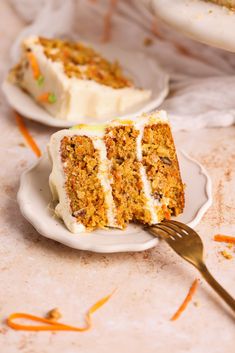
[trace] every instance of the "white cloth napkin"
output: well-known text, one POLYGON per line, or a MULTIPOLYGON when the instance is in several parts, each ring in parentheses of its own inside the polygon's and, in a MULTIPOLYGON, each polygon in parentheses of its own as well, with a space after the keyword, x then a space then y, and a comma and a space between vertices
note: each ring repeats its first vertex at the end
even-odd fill
POLYGON ((11 60, 16 62, 19 52, 19 42, 26 36, 30 34, 37 34, 51 37, 54 36, 100 42, 104 35, 104 18, 112 8, 110 42, 121 47, 140 50, 154 57, 170 75, 170 94, 160 107, 168 111, 174 130, 190 130, 207 127, 224 126, 232 125, 235 121, 235 54, 201 44, 191 40, 162 23, 151 13, 145 5, 146 1, 134 0, 41 0, 34 1, 27 0, 10 0, 18 13, 28 24, 15 41, 11 51, 11 60), (148 45, 146 47, 146 38, 150 39, 148 45))

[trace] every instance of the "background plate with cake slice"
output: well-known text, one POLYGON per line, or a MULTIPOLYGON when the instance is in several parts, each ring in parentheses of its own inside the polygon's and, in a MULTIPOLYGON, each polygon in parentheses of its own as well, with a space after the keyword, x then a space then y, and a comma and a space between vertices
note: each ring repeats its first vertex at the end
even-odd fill
POLYGON ((155 224, 172 216, 176 216, 178 220, 192 226, 197 224, 211 203, 211 184, 208 175, 200 165, 181 152, 177 156, 167 117, 165 112, 160 111, 149 114, 145 114, 135 119, 123 120, 115 120, 107 124, 99 125, 83 125, 67 130, 62 130, 52 135, 48 148, 48 156, 44 156, 37 164, 23 174, 18 195, 18 201, 22 213, 29 222, 43 235, 77 249, 102 252, 139 251, 150 248, 156 245, 158 240, 144 230, 143 225, 155 224), (183 183, 187 184, 185 189, 183 183))
POLYGON ((147 4, 149 8, 155 11, 157 17, 159 17, 171 26, 184 33, 192 38, 204 43, 210 45, 233 52, 235 52, 235 0, 179 0, 175 1, 169 0, 150 0, 147 4))
POLYGON ((10 105, 21 114, 28 118, 48 125, 62 127, 69 127, 79 123, 92 123, 103 122, 113 118, 119 117, 123 118, 150 111, 160 105, 168 93, 168 76, 154 59, 140 52, 123 50, 109 44, 97 45, 99 44, 90 45, 53 39, 49 39, 38 37, 30 37, 23 41, 21 61, 12 69, 2 88, 10 105))

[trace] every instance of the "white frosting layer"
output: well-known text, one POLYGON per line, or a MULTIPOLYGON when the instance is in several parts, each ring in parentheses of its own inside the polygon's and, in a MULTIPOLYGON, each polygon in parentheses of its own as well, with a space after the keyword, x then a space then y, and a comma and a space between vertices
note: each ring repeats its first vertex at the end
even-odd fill
POLYGON ((129 87, 118 89, 103 85, 91 80, 79 79, 75 77, 70 78, 64 73, 63 64, 59 62, 55 62, 45 56, 42 46, 37 41, 37 37, 30 37, 24 41, 24 46, 31 49, 37 60, 41 72, 45 79, 42 86, 39 87, 33 76, 31 67, 24 67, 24 77, 21 86, 27 90, 35 99, 45 92, 51 92, 55 94, 57 99, 56 103, 51 104, 43 103, 44 108, 49 111, 51 115, 61 119, 72 121, 82 121, 82 118, 87 117, 97 118, 97 120, 101 120, 113 114, 120 114, 132 107, 140 103, 149 99, 152 91, 139 89, 133 87, 129 87))
POLYGON ((100 164, 97 177, 99 179, 104 192, 105 197, 105 201, 108 208, 107 213, 108 222, 108 226, 113 227, 117 227, 117 225, 115 217, 115 205, 112 194, 112 187, 111 189, 109 174, 110 176, 110 164, 107 158, 106 147, 104 141, 100 139, 93 138, 93 142, 95 149, 99 150, 100 156, 100 164))
MULTIPOLYGON (((98 177, 103 188, 105 197, 105 201, 108 208, 107 214, 108 222, 107 226, 114 227, 118 227, 115 218, 115 205, 112 194, 112 189, 110 183, 110 162, 107 158, 106 151, 106 147, 103 139, 105 132, 106 126, 134 125, 135 129, 139 130, 139 134, 136 141, 136 149, 137 159, 140 163, 142 160, 142 139, 145 125, 149 125, 159 123, 169 123, 165 111, 160 111, 147 115, 143 115, 139 118, 122 121, 123 120, 116 120, 107 125, 108 124, 90 125, 81 125, 69 130, 63 130, 52 135, 49 146, 49 152, 53 165, 50 177, 50 186, 54 199, 58 200, 58 204, 56 207, 56 214, 63 219, 66 225, 71 232, 76 233, 82 232, 86 229, 82 224, 78 223, 76 218, 71 215, 70 202, 66 194, 65 185, 66 176, 64 174, 60 150, 61 141, 64 136, 83 135, 91 138, 95 149, 99 151, 100 155, 100 166, 98 172, 98 177)), ((151 216, 151 223, 153 224, 158 222, 156 206, 160 207, 164 204, 167 205, 169 201, 165 198, 160 202, 151 195, 152 191, 150 182, 147 177, 146 171, 144 166, 140 164, 140 176, 143 183, 143 192, 147 200, 146 207, 150 212, 151 216)))
MULTIPOLYGON (((154 208, 155 204, 154 204, 156 200, 151 196, 152 191, 150 182, 147 177, 146 171, 144 166, 141 163, 140 168, 140 173, 143 185, 143 192, 145 196, 147 201, 146 204, 147 209, 150 211, 152 221, 150 223, 154 224, 158 223, 158 218, 157 213, 156 213, 154 208)), ((139 134, 136 140, 136 150, 137 160, 142 163, 142 141, 144 130, 145 124, 144 119, 139 122, 138 122, 134 125, 137 130, 139 130, 139 134)))

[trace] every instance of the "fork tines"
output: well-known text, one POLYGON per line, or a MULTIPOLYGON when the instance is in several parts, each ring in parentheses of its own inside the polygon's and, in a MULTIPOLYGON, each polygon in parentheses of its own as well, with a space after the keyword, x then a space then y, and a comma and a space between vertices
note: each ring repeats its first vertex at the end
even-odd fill
POLYGON ((152 226, 159 234, 159 235, 164 237, 167 241, 167 237, 169 240, 169 237, 174 240, 176 239, 183 238, 186 236, 196 236, 198 237, 194 230, 192 229, 186 225, 177 221, 169 220, 165 220, 160 223, 152 226))

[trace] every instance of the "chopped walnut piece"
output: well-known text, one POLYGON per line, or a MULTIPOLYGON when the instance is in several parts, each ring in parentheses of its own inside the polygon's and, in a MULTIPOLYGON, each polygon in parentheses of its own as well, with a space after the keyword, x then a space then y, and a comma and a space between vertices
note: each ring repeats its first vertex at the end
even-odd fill
POLYGON ((56 321, 60 319, 62 316, 58 308, 55 308, 51 310, 47 313, 46 318, 50 320, 56 321))
POLYGON ((153 40, 151 38, 147 37, 145 38, 143 43, 145 44, 143 45, 147 47, 152 45, 153 44, 153 40))
POLYGON ((221 254, 222 256, 223 254, 223 257, 229 260, 233 258, 233 256, 225 250, 224 250, 220 252, 221 254))

